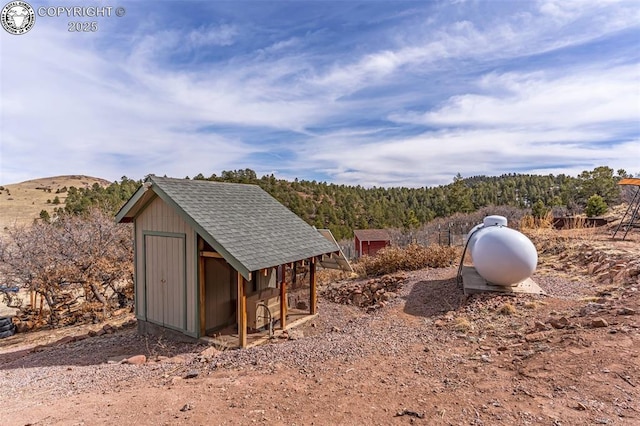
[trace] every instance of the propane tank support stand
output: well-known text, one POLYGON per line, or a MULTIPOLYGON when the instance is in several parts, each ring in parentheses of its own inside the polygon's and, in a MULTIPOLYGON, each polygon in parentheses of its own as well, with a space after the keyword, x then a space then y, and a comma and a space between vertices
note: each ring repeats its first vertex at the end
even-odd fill
POLYGON ((536 283, 530 278, 528 278, 521 282, 512 286, 501 286, 492 284, 485 280, 477 271, 475 267, 469 266, 461 266, 461 273, 464 293, 465 295, 489 292, 506 293, 517 293, 546 295, 546 292, 536 283))

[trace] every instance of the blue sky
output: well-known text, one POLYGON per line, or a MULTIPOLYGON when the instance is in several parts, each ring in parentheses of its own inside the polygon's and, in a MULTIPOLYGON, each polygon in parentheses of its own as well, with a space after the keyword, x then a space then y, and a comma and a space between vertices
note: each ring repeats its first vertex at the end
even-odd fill
POLYGON ((640 8, 636 1, 557 0, 525 1, 212 1, 74 1, 49 2, 31 1, 32 8, 66 6, 120 6, 126 9, 125 17, 81 18, 37 16, 33 30, 17 37, 0 29, 0 183, 11 183, 33 178, 65 174, 85 174, 115 180, 122 176, 141 178, 150 173, 180 177, 244 168, 286 179, 297 178, 367 186, 426 186, 450 183, 458 172, 466 176, 512 173, 572 174, 601 165, 640 173, 640 8), (93 33, 67 32, 70 21, 97 21, 99 30, 93 33))

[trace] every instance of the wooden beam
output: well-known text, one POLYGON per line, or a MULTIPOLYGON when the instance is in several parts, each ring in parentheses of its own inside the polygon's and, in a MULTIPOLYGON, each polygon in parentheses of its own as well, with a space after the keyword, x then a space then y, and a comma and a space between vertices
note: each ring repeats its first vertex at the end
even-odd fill
MULTIPOLYGON (((205 300, 206 295, 205 292, 205 259, 202 257, 198 257, 198 275, 199 307, 199 337, 205 336, 206 332, 206 316, 205 311, 206 307, 205 300)), ((202 252, 204 245, 204 240, 198 235, 198 250, 202 252)))
POLYGON ((246 348, 247 344, 247 326, 246 303, 246 295, 244 289, 244 279, 238 271, 237 276, 237 283, 238 303, 237 320, 238 326, 239 346, 242 348, 246 348))
POLYGON ((316 271, 316 265, 315 258, 311 258, 310 261, 310 314, 312 315, 316 314, 317 308, 316 303, 317 305, 316 271))
POLYGON ((282 265, 282 281, 280 287, 280 315, 281 327, 283 331, 286 327, 287 303, 286 278, 286 265, 282 265))
POLYGON ((216 252, 208 251, 200 251, 200 256, 203 257, 216 258, 223 259, 223 256, 220 254, 216 252))
POLYGON ((198 257, 198 263, 199 271, 198 269, 199 284, 198 289, 199 287, 199 336, 206 336, 206 316, 205 312, 206 308, 205 300, 206 296, 205 289, 205 257, 198 257))

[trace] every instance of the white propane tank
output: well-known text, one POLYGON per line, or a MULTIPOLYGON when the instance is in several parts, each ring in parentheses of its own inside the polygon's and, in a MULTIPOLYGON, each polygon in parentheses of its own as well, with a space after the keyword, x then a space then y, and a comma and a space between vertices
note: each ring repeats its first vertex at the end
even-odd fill
POLYGON ((491 284, 503 286, 513 286, 530 277, 536 269, 538 256, 536 249, 532 242, 523 234, 507 227, 507 219, 502 216, 493 215, 485 218, 482 224, 476 225, 469 233, 468 248, 477 272, 491 284))

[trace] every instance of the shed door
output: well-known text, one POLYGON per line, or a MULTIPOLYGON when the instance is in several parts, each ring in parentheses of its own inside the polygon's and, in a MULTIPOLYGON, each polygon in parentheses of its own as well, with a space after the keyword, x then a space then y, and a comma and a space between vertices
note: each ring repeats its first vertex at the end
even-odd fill
POLYGON ((145 235, 145 263, 146 285, 146 300, 147 320, 161 325, 184 330, 186 325, 185 320, 185 243, 184 238, 163 236, 145 235))

